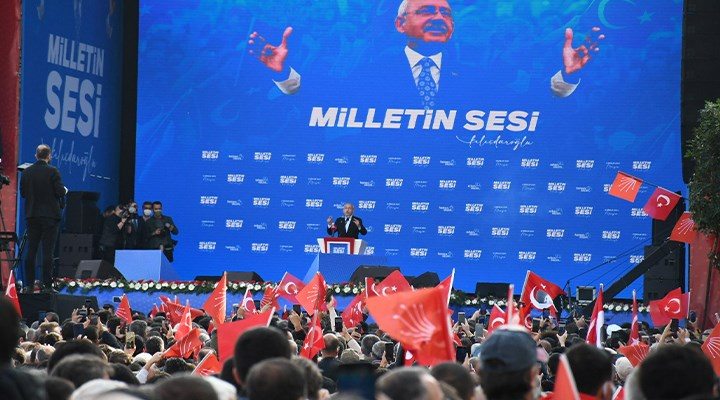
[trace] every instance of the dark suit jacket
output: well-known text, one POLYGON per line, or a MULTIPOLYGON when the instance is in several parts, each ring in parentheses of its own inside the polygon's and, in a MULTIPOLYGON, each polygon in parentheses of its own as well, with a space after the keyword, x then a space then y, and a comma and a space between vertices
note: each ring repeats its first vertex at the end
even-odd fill
POLYGON ((118 248, 122 246, 122 233, 120 228, 118 228, 118 224, 121 222, 121 218, 113 213, 113 214, 105 218, 103 225, 103 229, 100 241, 100 245, 107 247, 118 248))
POLYGON ((148 249, 158 249, 162 244, 165 249, 173 249, 175 242, 171 237, 171 233, 177 235, 179 232, 174 222, 170 216, 162 215, 160 218, 152 217, 143 224, 143 235, 148 249), (164 225, 169 224, 173 226, 173 230, 169 231, 164 225), (161 229, 160 235, 154 235, 155 229, 161 229))
POLYGON ((338 237, 351 237, 357 239, 359 236, 359 234, 366 235, 367 231, 363 224, 362 219, 355 216, 351 217, 361 223, 359 228, 352 220, 349 225, 349 228, 346 232, 345 224, 346 224, 344 216, 338 218, 335 222, 335 227, 334 231, 332 227, 327 229, 327 233, 330 235, 334 235, 334 233, 338 232, 338 237))
POLYGON ((21 196, 25 199, 25 218, 49 218, 59 220, 61 219, 61 202, 67 192, 62 182, 60 174, 57 168, 49 165, 44 161, 39 160, 31 166, 26 169, 22 174, 20 185, 21 196))

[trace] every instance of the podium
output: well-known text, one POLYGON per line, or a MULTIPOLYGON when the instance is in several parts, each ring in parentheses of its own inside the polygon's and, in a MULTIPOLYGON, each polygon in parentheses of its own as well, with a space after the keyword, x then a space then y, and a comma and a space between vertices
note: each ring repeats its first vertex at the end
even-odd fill
POLYGON ((332 284, 349 282, 352 274, 360 265, 387 265, 387 257, 383 256, 365 255, 366 245, 365 240, 350 238, 326 237, 322 237, 317 239, 321 251, 316 256, 303 280, 307 282, 318 272, 322 273, 327 283, 332 284))
POLYGON ((325 237, 317 239, 320 249, 320 253, 329 254, 364 255, 366 248, 366 242, 361 239, 356 239, 348 237, 325 237))
POLYGON ((144 280, 163 281, 180 280, 174 268, 165 256, 161 250, 117 250, 115 253, 115 268, 122 273, 126 280, 144 280))

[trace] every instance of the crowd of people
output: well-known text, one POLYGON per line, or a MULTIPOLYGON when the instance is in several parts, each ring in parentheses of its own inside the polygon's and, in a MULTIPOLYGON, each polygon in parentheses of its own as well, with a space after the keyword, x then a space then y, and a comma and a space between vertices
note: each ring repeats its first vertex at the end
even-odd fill
POLYGON ((144 201, 140 210, 135 200, 128 203, 107 207, 102 216, 102 225, 98 228, 99 240, 98 245, 99 255, 108 262, 113 263, 116 249, 161 249, 171 263, 174 258, 174 249, 177 242, 172 236, 177 235, 179 231, 172 218, 163 213, 163 204, 159 201, 144 201))
MULTIPOLYGON (((75 312, 64 320, 51 311, 40 321, 21 321, 12 304, 3 297, 0 301, 0 399, 65 400, 126 400, 145 399, 168 400, 269 400, 333 399, 424 400, 496 400, 565 399, 553 393, 561 357, 568 363, 581 399, 615 399, 622 387, 624 399, 710 399, 718 397, 718 382, 711 363, 699 347, 708 334, 697 329, 690 323, 674 332, 669 325, 661 332, 642 324, 640 335, 651 346, 649 355, 636 367, 618 352, 619 347, 628 342, 630 326, 605 328, 604 350, 585 343, 589 323, 583 318, 570 317, 562 329, 551 319, 543 319, 536 333, 517 326, 498 327, 488 334, 484 322, 486 318, 480 310, 453 328, 459 337, 457 361, 438 364, 430 368, 407 365, 404 349, 369 320, 352 327, 335 327, 327 314, 323 312, 324 348, 312 361, 298 356, 310 324, 307 315, 289 311, 274 316, 268 327, 257 327, 243 333, 236 341, 233 356, 225 362, 216 377, 192 374, 199 361, 209 354, 218 352, 218 340, 209 316, 196 316, 192 326, 199 329, 203 347, 191 359, 165 358, 163 354, 173 343, 173 328, 162 312, 149 316, 137 310, 132 310, 132 323, 123 323, 110 304, 98 311, 75 312)), ((246 317, 242 307, 230 318, 237 320, 246 317)))

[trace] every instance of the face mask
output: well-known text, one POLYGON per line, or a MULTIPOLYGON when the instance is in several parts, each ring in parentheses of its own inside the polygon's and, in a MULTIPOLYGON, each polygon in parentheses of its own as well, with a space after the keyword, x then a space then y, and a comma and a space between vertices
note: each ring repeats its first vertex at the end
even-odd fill
POLYGON ((143 211, 143 215, 147 217, 150 217, 153 213, 153 211, 149 209, 144 209, 143 211))
POLYGON ((128 210, 130 213, 135 214, 137 211, 138 210, 134 207, 129 207, 128 210))

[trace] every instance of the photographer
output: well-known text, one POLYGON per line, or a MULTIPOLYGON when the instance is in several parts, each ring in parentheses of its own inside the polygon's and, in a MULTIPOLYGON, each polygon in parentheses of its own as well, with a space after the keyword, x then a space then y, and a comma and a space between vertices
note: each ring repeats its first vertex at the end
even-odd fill
POLYGON ((130 215, 129 211, 121 205, 117 205, 114 210, 113 213, 106 217, 103 224, 103 228, 101 238, 99 243, 102 256, 102 259, 109 262, 114 265, 115 253, 115 249, 122 248, 123 242, 123 233, 125 225, 130 215))
POLYGON ((173 258, 174 247, 177 242, 170 235, 177 235, 179 232, 171 217, 162 214, 162 202, 156 201, 152 203, 153 211, 153 216, 146 221, 143 226, 143 236, 149 249, 159 249, 163 251, 168 261, 173 262, 173 258))
POLYGON ((123 234, 123 249, 142 249, 142 236, 140 230, 140 226, 138 212, 138 207, 136 201, 130 201, 127 205, 127 210, 129 214, 128 219, 124 227, 123 234))

